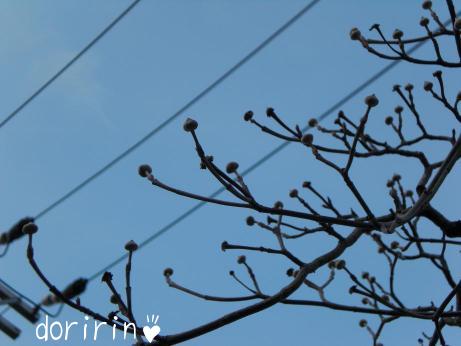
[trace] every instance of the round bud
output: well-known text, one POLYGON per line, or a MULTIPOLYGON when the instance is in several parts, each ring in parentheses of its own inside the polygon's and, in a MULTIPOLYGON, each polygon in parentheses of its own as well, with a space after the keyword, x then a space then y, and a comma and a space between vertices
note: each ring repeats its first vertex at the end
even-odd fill
POLYGON ((251 111, 247 111, 244 115, 244 120, 246 121, 250 121, 253 117, 254 113, 250 110, 251 111))
POLYGON ((110 301, 112 304, 116 304, 118 303, 118 299, 115 294, 110 297, 110 301))
POLYGON ((274 208, 277 209, 282 209, 283 207, 283 203, 280 201, 276 201, 274 204, 274 208))
POLYGON ((22 229, 22 232, 25 234, 31 235, 36 233, 38 231, 38 227, 35 223, 31 222, 28 222, 30 223, 25 224, 22 229))
POLYGON ((456 97, 457 102, 458 101, 461 101, 461 92, 459 92, 456 97))
POLYGON ((456 30, 461 30, 461 17, 458 17, 455 19, 454 26, 456 30))
POLYGON ((352 294, 356 292, 356 286, 354 285, 350 287, 348 291, 350 295, 351 294, 352 294))
POLYGON ((362 298, 362 304, 367 305, 370 303, 369 299, 367 298, 362 298))
POLYGON ((423 9, 428 10, 432 8, 432 1, 428 0, 424 0, 426 1, 423 1, 422 6, 423 9))
POLYGON ((401 175, 399 174, 394 174, 392 178, 392 180, 396 181, 400 181, 401 179, 401 175))
POLYGON ((365 98, 365 103, 369 108, 374 107, 378 105, 379 101, 377 97, 373 94, 368 96, 365 98))
POLYGON ((442 71, 440 70, 436 70, 438 71, 433 72, 433 76, 437 78, 440 78, 442 75, 442 71))
POLYGON ((433 83, 429 81, 425 81, 424 84, 424 90, 429 92, 430 91, 433 89, 433 83))
POLYGON ((308 123, 309 127, 314 127, 318 125, 318 120, 316 118, 313 118, 309 119, 308 123))
POLYGON ((235 272, 232 270, 230 270, 229 273, 230 276, 234 276, 235 272))
POLYGON ((303 188, 310 188, 311 186, 311 182, 309 181, 304 181, 302 185, 303 188))
POLYGON ((301 139, 302 143, 306 144, 304 145, 310 146, 313 142, 313 138, 314 138, 312 134, 308 133, 308 134, 303 135, 301 139))
POLYGON ((292 189, 289 194, 290 197, 292 198, 296 198, 298 195, 298 190, 296 189, 292 189))
POLYGON ((246 224, 249 226, 253 226, 255 223, 255 221, 254 217, 250 216, 249 215, 246 219, 246 224))
POLYGON ((392 89, 395 93, 396 91, 400 90, 401 86, 402 85, 396 84, 395 84, 392 89))
POLYGON ((366 327, 367 325, 367 321, 365 319, 361 319, 359 322, 359 326, 362 328, 366 327))
POLYGON ((228 248, 228 244, 229 245, 227 241, 223 241, 221 244, 221 249, 224 253, 228 248))
POLYGON ((414 87, 411 83, 409 83, 405 85, 405 90, 410 91, 412 91, 414 87))
POLYGON ((196 120, 189 118, 187 118, 184 123, 183 125, 183 129, 187 132, 191 132, 197 129, 198 125, 198 123, 196 120))
POLYGON ((398 249, 400 244, 399 243, 398 241, 392 241, 391 243, 391 247, 393 250, 398 249))
POLYGON ((391 116, 387 116, 385 119, 385 124, 387 125, 391 125, 393 122, 393 117, 391 116))
POLYGON ((169 277, 173 275, 174 272, 172 268, 166 268, 163 272, 163 274, 165 277, 169 277))
POLYGON ((360 39, 362 36, 360 30, 357 28, 355 27, 350 30, 350 38, 353 40, 360 40, 360 39))
POLYGON ((336 268, 340 270, 344 269, 346 265, 346 262, 343 260, 338 260, 336 264, 336 268))
POLYGON ((390 297, 388 295, 384 294, 385 295, 382 295, 381 299, 385 301, 385 302, 389 302, 390 301, 390 297))
POLYGON ((289 268, 286 272, 286 273, 288 277, 292 277, 294 273, 294 269, 293 268, 289 268))
POLYGON ((233 161, 231 162, 229 162, 226 167, 226 171, 228 174, 235 173, 237 170, 239 166, 239 164, 237 162, 233 161))
POLYGON ((395 107, 394 111, 398 114, 402 113, 403 111, 403 107, 399 105, 395 107))
POLYGON ((246 262, 246 257, 243 255, 242 255, 237 258, 237 262, 238 264, 242 264, 246 262))
POLYGON ((429 19, 426 17, 422 17, 420 20, 420 25, 425 27, 426 26, 429 24, 429 19))
POLYGON ((395 30, 392 35, 394 39, 399 40, 403 37, 404 33, 400 30, 399 29, 395 29, 395 30))
POLYGON ((273 108, 272 107, 268 107, 266 110, 266 115, 269 117, 273 117, 275 114, 275 112, 273 108))
POLYGON ((328 264, 328 268, 331 269, 337 268, 336 267, 336 262, 334 261, 330 261, 328 264))
POLYGON ((394 181, 392 180, 388 180, 386 184, 387 187, 390 188, 394 185, 394 181))
POLYGON ((138 247, 137 243, 132 240, 128 241, 125 245, 125 250, 131 252, 135 251, 139 248, 138 247))
POLYGON ((152 169, 150 165, 146 164, 142 164, 144 165, 140 165, 138 169, 138 173, 141 177, 145 178, 146 177, 152 173, 152 169))
POLYGON ((413 195, 413 191, 412 190, 408 190, 405 192, 405 196, 408 197, 412 197, 413 195))
POLYGON ((367 272, 363 272, 362 275, 362 279, 367 280, 369 277, 369 273, 367 272))

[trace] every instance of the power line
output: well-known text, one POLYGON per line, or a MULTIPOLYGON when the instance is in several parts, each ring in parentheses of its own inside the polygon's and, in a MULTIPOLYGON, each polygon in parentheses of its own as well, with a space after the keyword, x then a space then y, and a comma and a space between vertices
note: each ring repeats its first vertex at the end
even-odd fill
MULTIPOLYGON (((383 68, 353 90, 326 110, 321 115, 316 118, 319 122, 330 116, 333 112, 341 107, 354 97, 383 76, 401 62, 399 59, 388 64, 383 68)), ((185 212, 168 224, 157 231, 137 245, 139 250, 162 235, 170 230, 176 225, 194 213, 208 203, 204 201, 200 201, 191 208, 185 212)), ((242 176, 246 176, 285 148, 291 143, 287 141, 279 145, 258 160, 241 173, 242 176)), ((104 267, 99 270, 89 277, 89 281, 92 281, 101 276, 106 271, 112 268, 125 259, 128 255, 124 254, 119 257, 104 267)), ((424 45, 425 40, 414 45, 414 46, 406 52, 410 54, 417 50, 424 45)), ((222 186, 207 197, 213 198, 217 196, 226 189, 222 186)), ((302 130, 303 134, 309 130, 309 126, 305 126, 302 130)))
POLYGON ((159 132, 180 115, 204 97, 254 57, 258 53, 270 44, 276 38, 284 32, 319 2, 321 0, 313 0, 298 12, 255 48, 243 58, 230 68, 211 84, 200 92, 168 118, 127 149, 117 156, 104 166, 87 178, 49 206, 44 209, 35 216, 35 220, 41 218, 101 175, 110 169, 119 162, 134 151, 159 132))
POLYGON ((43 84, 28 98, 23 102, 7 116, 4 120, 0 122, 0 129, 8 123, 12 119, 18 114, 30 103, 45 90, 90 49, 102 38, 119 22, 137 5, 139 4, 141 0, 135 0, 122 12, 106 27, 92 40, 76 55, 50 78, 43 84))

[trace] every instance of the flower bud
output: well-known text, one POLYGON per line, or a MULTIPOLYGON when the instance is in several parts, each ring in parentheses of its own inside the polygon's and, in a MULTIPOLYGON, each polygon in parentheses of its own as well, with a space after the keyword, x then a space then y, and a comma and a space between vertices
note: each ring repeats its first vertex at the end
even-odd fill
POLYGON ((428 25, 429 23, 429 19, 426 17, 422 17, 420 20, 420 25, 424 27, 428 25))
POLYGON ((274 204, 274 208, 277 209, 282 209, 283 207, 283 203, 280 201, 276 201, 274 204))
POLYGON ((395 107, 394 111, 398 114, 402 113, 403 111, 403 107, 399 105, 395 107))
POLYGON ((125 245, 125 250, 129 252, 137 251, 138 247, 137 243, 132 240, 128 241, 125 245))
POLYGON ((318 120, 316 118, 313 118, 309 119, 308 123, 309 127, 314 127, 318 125, 318 120))
POLYGON ((396 174, 393 175, 392 180, 395 181, 400 181, 401 179, 401 175, 396 173, 396 174))
POLYGON ((163 274, 165 277, 169 277, 173 275, 174 272, 172 268, 166 268, 163 272, 163 274))
POLYGON ((429 81, 425 81, 424 84, 424 90, 429 92, 430 91, 433 89, 433 83, 429 81))
POLYGON ((391 125, 393 122, 393 117, 391 116, 387 116, 385 119, 385 124, 387 125, 391 125))
POLYGON ((336 263, 336 268, 339 270, 341 270, 345 268, 346 264, 347 263, 343 260, 338 260, 336 263))
POLYGON ((367 326, 367 321, 364 319, 363 319, 359 321, 359 325, 362 329, 363 328, 367 326))
POLYGON ((250 216, 249 215, 246 219, 246 224, 249 226, 253 226, 255 223, 255 221, 254 217, 250 216))
POLYGON ((303 188, 310 188, 311 186, 311 182, 309 181, 304 181, 302 185, 303 188))
POLYGON ((395 29, 395 30, 392 35, 394 39, 399 40, 403 37, 404 33, 400 30, 399 29, 395 29))
POLYGON ((187 132, 190 132, 196 130, 198 126, 198 122, 196 120, 189 118, 187 118, 184 123, 183 125, 183 129, 187 132))
POLYGON ((362 36, 360 30, 357 28, 355 27, 350 30, 350 36, 351 40, 360 40, 361 36, 362 36))
POLYGON ((25 234, 31 235, 36 233, 38 231, 38 227, 35 223, 31 222, 28 222, 30 223, 25 224, 22 229, 22 232, 25 234))
POLYGON ((251 111, 247 111, 244 115, 244 120, 246 121, 250 121, 253 117, 254 113, 250 110, 251 111))
POLYGON ((428 0, 424 0, 426 1, 423 1, 422 6, 423 9, 428 10, 432 8, 432 1, 428 0))
POLYGON ((442 71, 440 70, 436 70, 438 71, 433 72, 433 76, 437 78, 440 78, 442 75, 442 71))
POLYGON ((266 110, 266 115, 269 117, 273 117, 275 114, 275 112, 273 108, 272 107, 268 107, 266 110))
POLYGON ((243 255, 242 255, 237 258, 237 262, 238 264, 242 264, 246 262, 246 257, 243 255))
POLYGON ((398 249, 400 244, 399 243, 398 241, 392 241, 391 244, 391 249, 396 250, 394 249, 398 249))
POLYGON ((221 244, 221 249, 224 253, 228 248, 228 244, 229 245, 227 241, 223 241, 221 244))
POLYGON ((405 90, 410 91, 412 91, 414 87, 411 83, 409 83, 405 85, 405 90))
POLYGON ((313 138, 314 138, 312 134, 308 133, 308 134, 303 135, 301 139, 302 143, 306 144, 304 145, 310 146, 313 142, 313 138))
POLYGON ((363 272, 362 275, 362 279, 367 280, 369 277, 369 273, 367 272, 363 272))
POLYGON ((152 174, 152 170, 151 166, 147 164, 142 164, 144 165, 140 165, 138 169, 138 173, 140 176, 144 178, 151 174, 152 174))
POLYGON ((373 94, 368 96, 365 98, 365 103, 369 108, 374 107, 378 105, 379 101, 377 97, 373 94))
POLYGON ((239 166, 239 164, 237 162, 233 161, 231 162, 229 162, 226 167, 226 171, 228 174, 235 173, 237 170, 239 166))
POLYGON ((296 198, 298 195, 298 190, 296 189, 292 189, 289 194, 290 197, 292 198, 296 198))
POLYGON ((289 268, 286 272, 286 273, 288 277, 292 277, 294 273, 294 269, 293 268, 289 268))

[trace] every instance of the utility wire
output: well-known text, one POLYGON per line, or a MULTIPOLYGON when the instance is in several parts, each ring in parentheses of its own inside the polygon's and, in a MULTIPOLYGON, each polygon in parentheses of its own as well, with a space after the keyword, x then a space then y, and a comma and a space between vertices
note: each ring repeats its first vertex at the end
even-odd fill
POLYGON ((137 5, 139 4, 141 0, 135 0, 122 12, 106 27, 75 56, 59 70, 49 79, 36 90, 32 95, 23 102, 7 116, 4 120, 0 122, 0 129, 4 126, 17 115, 30 103, 38 96, 44 91, 55 81, 68 69, 76 62, 89 50, 102 38, 119 22, 137 5))
MULTIPOLYGON (((401 62, 399 59, 388 64, 337 102, 327 109, 321 115, 316 118, 319 122, 330 116, 333 112, 341 107, 396 66, 401 62)), ((138 250, 142 248, 173 228, 175 226, 208 203, 204 201, 200 201, 191 208, 185 212, 168 224, 157 231, 140 243, 138 245, 138 250)), ((291 142, 287 141, 279 145, 258 160, 241 173, 242 176, 246 176, 288 146, 291 142)), ((98 278, 106 271, 115 266, 126 258, 128 257, 125 253, 104 267, 99 270, 89 277, 89 281, 92 281, 98 278)), ((411 54, 425 44, 425 41, 420 41, 407 51, 407 53, 411 54)), ((213 198, 225 191, 225 187, 221 187, 208 196, 208 198, 213 198)), ((309 130, 309 126, 305 126, 302 130, 303 134, 309 130)))
POLYGON ((104 166, 65 194, 60 198, 37 214, 34 219, 39 219, 68 199, 98 177, 107 171, 142 145, 159 132, 175 119, 203 98, 249 61, 274 40, 283 33, 321 0, 314 0, 305 6, 261 43, 249 53, 224 73, 210 85, 204 89, 184 105, 168 118, 127 149, 121 153, 104 166))

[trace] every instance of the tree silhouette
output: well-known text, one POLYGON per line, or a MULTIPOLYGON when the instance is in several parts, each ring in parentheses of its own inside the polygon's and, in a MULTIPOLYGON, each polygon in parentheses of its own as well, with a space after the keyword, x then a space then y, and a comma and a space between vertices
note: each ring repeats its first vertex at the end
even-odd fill
MULTIPOLYGON (((239 172, 238 162, 231 162, 224 168, 218 167, 199 141, 199 124, 194 119, 187 119, 182 127, 192 138, 202 169, 208 171, 227 191, 231 197, 227 199, 212 198, 173 187, 158 179, 149 165, 140 165, 138 173, 156 187, 189 198, 229 207, 246 209, 268 216, 265 220, 250 215, 246 220, 246 224, 272 234, 278 246, 273 248, 236 244, 226 241, 222 243, 222 251, 236 250, 283 256, 293 264, 286 273, 291 281, 274 293, 264 292, 252 267, 243 254, 236 261, 244 267, 251 284, 247 284, 231 270, 230 274, 246 293, 236 297, 211 296, 183 286, 173 279, 173 269, 165 268, 164 275, 168 285, 182 292, 208 301, 225 302, 249 302, 246 306, 200 326, 177 334, 156 336, 153 345, 178 344, 212 331, 278 304, 320 307, 369 315, 375 322, 361 319, 358 325, 369 332, 374 346, 381 345, 380 338, 385 325, 404 319, 432 321, 434 328, 429 335, 424 333, 418 341, 420 345, 447 345, 442 331, 449 327, 461 327, 461 281, 453 276, 446 252, 461 245, 461 221, 450 220, 430 204, 461 155, 461 138, 454 129, 448 134, 434 134, 425 124, 423 112, 418 108, 412 83, 404 86, 396 85, 392 88, 404 106, 395 106, 395 115, 384 117, 384 123, 391 134, 388 140, 380 139, 381 134, 366 130, 369 119, 379 106, 379 98, 373 94, 365 98, 363 115, 357 123, 342 110, 331 126, 322 127, 315 118, 308 121, 311 131, 304 133, 298 125, 291 127, 271 107, 265 112, 272 125, 265 125, 251 110, 244 114, 244 120, 269 135, 284 141, 294 142, 306 148, 309 155, 338 174, 355 199, 351 204, 358 203, 360 210, 341 211, 334 202, 308 181, 302 183, 302 190, 289 190, 289 197, 299 204, 299 208, 289 209, 280 201, 267 205, 258 200, 239 172), (401 174, 394 174, 386 184, 390 194, 381 198, 390 199, 392 206, 387 214, 377 214, 369 204, 371 197, 359 189, 350 174, 356 161, 387 156, 411 160, 420 164, 421 175, 405 184, 401 174), (395 283, 396 267, 403 262, 414 264, 428 260, 436 269, 434 277, 427 277, 428 282, 438 282, 442 278, 450 289, 437 303, 424 301, 420 305, 410 306, 401 298, 395 283), (363 238, 371 240, 388 267, 388 276, 376 277, 367 272, 359 274, 340 257, 363 238), (333 246, 316 258, 307 260, 290 249, 290 242, 307 238, 314 234, 324 234, 333 246), (343 303, 327 298, 326 289, 336 283, 340 274, 351 282, 344 290, 360 298, 361 304, 343 303), (303 288, 313 290, 319 295, 317 300, 294 299, 292 295, 303 288), (449 149, 437 152, 438 158, 420 148, 443 143, 449 149), (433 227, 430 237, 424 237, 420 227, 422 218, 428 220, 433 227), (318 271, 328 272, 327 280, 322 283, 313 282, 311 274, 318 271), (336 141, 335 145, 321 144, 326 136, 336 141), (313 204, 318 202, 322 205, 322 211, 313 204), (415 126, 410 131, 407 125, 414 122, 415 126)), ((408 38, 397 28, 390 39, 386 37, 378 24, 373 25, 370 30, 377 35, 377 39, 366 38, 357 27, 350 31, 351 39, 358 42, 370 53, 384 59, 406 61, 413 64, 433 65, 451 68, 461 67, 461 18, 457 16, 452 0, 445 0, 450 16, 450 24, 446 27, 432 7, 432 1, 424 1, 422 6, 432 18, 423 17, 419 23, 425 32, 421 37, 408 38), (417 57, 410 53, 412 45, 430 41, 434 52, 434 58, 417 57), (454 58, 443 58, 445 49, 452 53, 454 47, 454 58)), ((31 265, 56 298, 47 301, 62 302, 96 319, 123 330, 122 322, 131 322, 130 333, 136 332, 139 344, 144 344, 142 330, 137 324, 131 308, 131 294, 130 277, 132 256, 138 247, 133 241, 127 242, 128 260, 126 267, 126 299, 122 297, 112 282, 112 274, 107 272, 101 277, 111 293, 111 300, 118 309, 105 316, 81 305, 79 300, 73 299, 82 292, 82 282, 73 284, 62 291, 58 290, 41 271, 34 258, 32 240, 38 228, 32 222, 23 228, 29 239, 27 254, 31 265)), ((423 88, 431 98, 442 105, 447 117, 456 124, 461 121, 458 105, 461 100, 461 91, 453 101, 447 96, 442 72, 438 70, 433 73, 433 79, 424 83, 423 88)))

